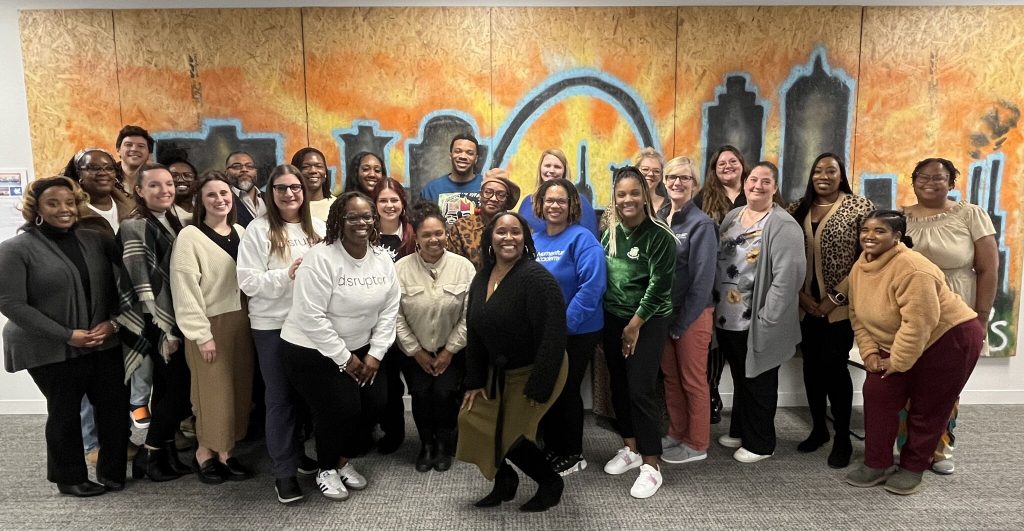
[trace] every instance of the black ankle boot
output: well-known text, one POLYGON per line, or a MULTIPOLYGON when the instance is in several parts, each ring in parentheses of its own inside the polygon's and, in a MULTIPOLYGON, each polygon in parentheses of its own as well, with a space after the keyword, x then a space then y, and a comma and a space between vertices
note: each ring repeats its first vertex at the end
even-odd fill
POLYGON ((174 480, 182 476, 173 470, 168 462, 168 458, 164 449, 151 449, 144 446, 139 448, 132 465, 132 475, 134 479, 141 479, 148 476, 152 481, 159 482, 174 480))
POLYGON ((416 459, 415 468, 418 472, 426 472, 432 469, 436 461, 438 452, 436 445, 432 442, 423 442, 419 454, 416 459))
POLYGON ((452 465, 452 452, 450 451, 451 437, 451 433, 443 430, 438 432, 436 439, 436 449, 437 447, 436 459, 433 465, 434 469, 440 472, 444 472, 450 469, 452 465))
POLYGON ((176 445, 174 440, 164 442, 161 446, 161 449, 167 457, 167 461, 169 468, 179 475, 187 475, 193 473, 194 471, 190 466, 180 461, 176 445))
POLYGON ((849 435, 841 436, 837 434, 833 443, 832 449, 827 459, 827 463, 829 467, 837 469, 844 468, 849 465, 853 450, 849 435))
POLYGON ((717 424, 721 422, 721 413, 723 408, 723 404, 717 387, 710 388, 710 424, 717 424))
POLYGON ((486 496, 475 503, 474 507, 483 508, 498 506, 505 501, 511 501, 515 496, 519 483, 518 475, 512 467, 506 463, 503 463, 496 474, 493 490, 486 496))

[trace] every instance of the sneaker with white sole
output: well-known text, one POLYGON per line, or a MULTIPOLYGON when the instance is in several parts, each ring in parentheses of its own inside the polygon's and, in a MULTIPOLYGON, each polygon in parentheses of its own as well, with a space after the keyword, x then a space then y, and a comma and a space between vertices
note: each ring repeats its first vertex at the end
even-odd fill
POLYGON ((733 455, 734 459, 743 463, 754 463, 771 457, 774 454, 765 454, 767 455, 756 454, 744 448, 740 447, 733 455))
POLYGON ((670 435, 666 435, 661 438, 661 445, 663 451, 676 446, 680 446, 681 442, 670 435))
POLYGON ((661 457, 664 462, 674 464, 681 464, 707 459, 707 452, 695 450, 684 443, 681 443, 676 446, 664 450, 661 457))
POLYGON ((334 500, 344 501, 348 499, 349 493, 337 469, 326 469, 319 472, 315 479, 315 483, 325 497, 334 500))
POLYGON ((566 457, 558 458, 556 460, 552 465, 552 469, 561 476, 565 477, 574 473, 582 471, 587 467, 588 463, 582 455, 574 455, 566 457))
POLYGON ((337 470, 345 486, 353 490, 361 490, 366 488, 368 482, 365 477, 360 474, 354 467, 350 461, 340 469, 337 470))
POLYGON ((930 468, 934 473, 942 475, 952 475, 955 471, 955 464, 953 459, 942 459, 944 460, 934 461, 930 468))
POLYGON ((663 478, 661 472, 656 468, 650 465, 644 464, 640 468, 640 474, 630 490, 630 495, 635 498, 644 499, 651 497, 658 491, 663 482, 663 478))
POLYGON ((641 456, 631 450, 627 447, 622 447, 612 459, 607 462, 604 468, 605 472, 612 475, 619 475, 624 473, 629 470, 640 467, 642 463, 641 456))
POLYGON ((727 434, 724 434, 718 438, 718 442, 721 446, 729 448, 740 448, 742 445, 742 439, 740 438, 732 437, 727 434))

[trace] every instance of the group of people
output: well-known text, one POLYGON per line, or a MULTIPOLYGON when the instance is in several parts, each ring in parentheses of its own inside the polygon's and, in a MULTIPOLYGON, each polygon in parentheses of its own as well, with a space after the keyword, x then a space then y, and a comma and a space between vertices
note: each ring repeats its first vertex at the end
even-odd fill
POLYGON ((768 160, 748 165, 737 148, 723 145, 708 161, 702 182, 691 158, 665 159, 650 147, 613 175, 611 203, 601 217, 571 181, 568 160, 558 148, 542 152, 534 193, 525 197, 504 168, 478 172, 478 143, 472 135, 458 134, 450 145, 452 172, 426 184, 415 204, 378 153, 357 153, 346 167, 344 192, 334 198, 325 155, 308 147, 271 171, 261 191, 252 154, 234 151, 220 170, 199 174, 183 152, 171 152, 150 163, 154 139, 142 128, 127 125, 116 140, 120 162, 100 147, 77 152, 61 176, 37 179, 26 190, 21 233, 0 245, 0 268, 12 279, 0 288, 6 370, 27 370, 47 400, 47 477, 64 494, 91 496, 125 488, 131 423, 148 430, 132 461, 132 476, 165 482, 193 473, 208 484, 249 479, 254 473, 233 454, 259 415, 280 503, 291 504, 305 497, 296 475, 311 475, 324 497, 341 500, 369 485, 353 461, 373 448, 391 454, 405 439, 403 395, 407 386, 421 446, 413 467, 420 472, 449 470, 455 458, 476 465, 495 486, 475 506, 492 507, 513 499, 520 480, 514 466, 539 484, 523 511, 542 511, 559 504, 566 476, 584 469, 582 383, 594 353, 603 352, 621 448, 603 466, 613 476, 639 468, 630 495, 647 499, 662 487, 661 465, 704 460, 723 405, 717 386, 727 360, 734 388, 729 430, 717 439, 742 463, 770 458, 776 448, 775 422, 779 368, 801 350, 812 427, 797 449, 811 453, 833 439, 827 465, 843 469, 853 456, 849 433, 853 388, 846 364, 855 341, 869 375, 864 387, 866 443, 865 461, 846 476, 849 484, 907 494, 918 490, 924 469, 951 474, 957 399, 979 356, 995 291, 996 251, 992 222, 980 207, 947 199, 959 173, 948 159, 924 159, 910 175, 918 203, 901 211, 875 210, 870 201, 852 192, 841 157, 827 152, 815 159, 803 198, 786 208, 779 194, 779 170, 768 160), (196 440, 191 457, 182 462, 174 438, 192 416, 196 440), (89 480, 83 450, 98 450, 95 483, 89 480), (315 442, 315 459, 305 455, 305 440, 315 442), (825 422, 829 402, 834 420, 831 434, 825 422), (891 449, 901 441, 898 468, 891 449))

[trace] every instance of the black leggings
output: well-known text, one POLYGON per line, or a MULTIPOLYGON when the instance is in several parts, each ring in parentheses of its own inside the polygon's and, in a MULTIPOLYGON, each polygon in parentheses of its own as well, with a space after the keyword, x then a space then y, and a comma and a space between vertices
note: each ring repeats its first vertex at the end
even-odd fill
POLYGON ((167 362, 159 352, 160 330, 153 322, 150 314, 145 315, 146 326, 143 333, 154 349, 149 354, 153 362, 153 390, 151 402, 151 410, 152 420, 146 436, 145 445, 158 448, 163 444, 173 441, 181 421, 192 415, 190 394, 191 376, 185 357, 183 340, 179 342, 179 348, 169 356, 167 362))

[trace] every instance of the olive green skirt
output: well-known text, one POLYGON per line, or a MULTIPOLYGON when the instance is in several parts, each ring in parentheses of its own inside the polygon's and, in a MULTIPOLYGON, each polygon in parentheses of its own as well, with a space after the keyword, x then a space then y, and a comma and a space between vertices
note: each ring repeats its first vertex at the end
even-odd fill
POLYGON ((560 394, 566 382, 568 363, 564 356, 555 385, 547 402, 534 404, 523 394, 533 366, 528 366, 504 372, 504 390, 493 399, 476 398, 471 410, 462 409, 458 416, 459 435, 456 454, 456 459, 477 465, 485 478, 493 481, 499 465, 510 448, 522 437, 535 442, 539 422, 560 394), (500 432, 500 447, 497 439, 500 432))

